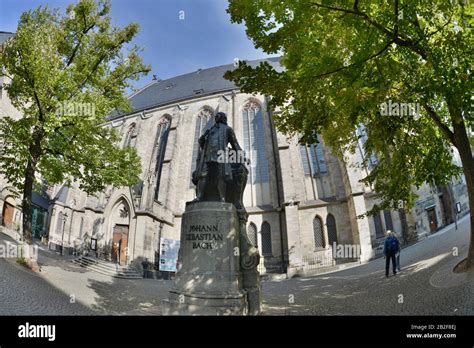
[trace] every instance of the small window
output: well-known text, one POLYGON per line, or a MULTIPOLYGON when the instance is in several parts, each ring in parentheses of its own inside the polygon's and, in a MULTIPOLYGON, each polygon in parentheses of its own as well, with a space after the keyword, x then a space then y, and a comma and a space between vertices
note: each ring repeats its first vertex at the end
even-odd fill
POLYGON ((317 217, 314 218, 313 223, 313 227, 314 241, 316 250, 320 249, 324 249, 326 246, 326 244, 324 236, 323 226, 321 218, 317 216, 317 217))
POLYGON ((328 238, 329 244, 332 248, 335 242, 337 244, 338 242, 337 237, 337 233, 336 222, 334 217, 332 214, 328 214, 327 219, 327 221, 326 226, 327 224, 328 238))
POLYGON ((258 248, 257 231, 256 225, 252 223, 250 223, 250 224, 248 227, 247 234, 251 244, 255 247, 258 248))

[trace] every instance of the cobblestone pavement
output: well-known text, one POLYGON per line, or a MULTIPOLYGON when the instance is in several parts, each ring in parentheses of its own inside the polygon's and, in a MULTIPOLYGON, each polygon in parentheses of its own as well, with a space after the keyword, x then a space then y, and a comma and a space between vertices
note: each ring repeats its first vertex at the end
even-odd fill
MULTIPOLYGON (((147 308, 160 305, 162 299, 167 295, 170 282, 166 281, 147 279, 129 280, 115 278, 88 270, 73 263, 52 252, 43 249, 38 252, 38 262, 41 266, 41 272, 35 273, 16 263, 14 258, 6 259, 0 259, 0 315, 111 315, 140 314, 145 313, 147 308)), ((0 244, 15 243, 10 238, 0 233, 0 244)))
POLYGON ((169 281, 148 279, 134 279, 132 280, 115 278, 87 270, 75 264, 68 264, 66 269, 63 267, 62 262, 54 263, 49 262, 46 266, 42 265, 42 275, 52 284, 59 287, 68 294, 72 295, 81 302, 85 304, 96 312, 96 314, 113 315, 140 314, 150 307, 159 306, 163 298, 167 297, 169 286, 171 285, 169 281))
POLYGON ((413 315, 474 315, 474 272, 459 274, 451 273, 452 268, 466 256, 469 239, 469 218, 463 218, 457 231, 451 226, 432 235, 428 238, 403 250, 401 254, 402 271, 398 275, 385 278, 385 260, 380 258, 361 266, 334 273, 314 277, 268 282, 263 283, 265 313, 269 315, 413 315), (454 247, 458 248, 458 257, 453 255, 454 247))
MULTIPOLYGON (((401 256, 402 271, 399 275, 386 279, 384 275, 384 259, 378 259, 360 266, 333 273, 312 277, 262 282, 264 300, 263 307, 265 315, 418 315, 474 314, 474 273, 454 274, 450 271, 467 252, 469 237, 469 221, 465 217, 460 223, 457 231, 450 227, 431 236, 423 241, 403 250, 401 256), (458 247, 460 256, 453 256, 453 247, 458 247)), ((161 313, 161 300, 167 298, 171 281, 146 279, 134 280, 118 279, 87 270, 70 262, 51 252, 44 250, 39 252, 40 273, 34 273, 18 264, 12 259, 0 259, 0 315, 39 315, 142 314, 155 315, 161 313), (71 303, 72 297, 76 303, 71 303)), ((0 235, 0 242, 7 237, 0 235)))
POLYGON ((78 302, 71 303, 71 298, 60 289, 52 285, 41 276, 32 272, 21 265, 17 264, 12 260, 0 259, 0 315, 89 315, 94 313, 90 308, 78 302))

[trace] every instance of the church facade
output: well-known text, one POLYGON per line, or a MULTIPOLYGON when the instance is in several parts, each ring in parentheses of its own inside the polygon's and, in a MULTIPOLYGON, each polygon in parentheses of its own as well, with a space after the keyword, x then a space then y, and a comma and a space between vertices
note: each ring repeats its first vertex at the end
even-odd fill
MULTIPOLYGON (((46 188, 42 195, 48 201, 45 228, 50 249, 74 251, 79 254, 89 252, 94 244, 98 258, 128 264, 145 259, 157 265, 160 251, 160 238, 179 240, 182 216, 186 203, 196 197, 195 187, 191 181, 198 153, 198 139, 212 123, 216 112, 226 112, 228 124, 234 129, 238 141, 250 160, 248 180, 243 201, 248 213, 247 233, 253 244, 258 247, 262 258, 260 270, 264 272, 299 272, 311 267, 331 266, 340 261, 358 259, 366 261, 378 255, 386 230, 392 229, 407 241, 414 241, 452 222, 455 218, 468 213, 466 184, 463 178, 453 178, 451 184, 445 187, 424 186, 417 191, 419 198, 412 211, 383 211, 374 217, 358 218, 380 200, 375 191, 359 182, 371 168, 359 168, 353 164, 361 163, 365 155, 363 150, 364 130, 359 128, 361 142, 355 153, 348 154, 344 160, 335 157, 321 138, 318 144, 300 145, 297 138, 289 138, 275 129, 273 122, 273 111, 268 108, 268 96, 241 93, 237 87, 222 77, 226 70, 233 69, 231 64, 197 71, 165 80, 156 79, 129 97, 133 111, 127 114, 115 114, 102 126, 116 129, 123 136, 119 146, 133 146, 141 158, 141 181, 134 187, 109 188, 94 195, 88 195, 77 187, 61 185, 46 188), (336 245, 356 247, 357 254, 336 258, 333 250, 336 245)), ((21 206, 12 197, 6 181, 0 178, 0 206, 4 228, 11 228, 10 214, 21 213, 21 206)), ((4 90, 2 96, 2 115, 7 108, 4 90)), ((267 61, 277 69, 281 69, 276 58, 267 61)))

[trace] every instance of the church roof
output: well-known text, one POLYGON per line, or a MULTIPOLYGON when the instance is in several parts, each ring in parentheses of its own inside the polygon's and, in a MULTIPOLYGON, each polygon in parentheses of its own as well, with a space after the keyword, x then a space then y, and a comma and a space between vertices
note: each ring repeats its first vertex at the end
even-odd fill
MULTIPOLYGON (((226 71, 235 69, 234 64, 228 64, 206 69, 200 69, 196 71, 164 80, 160 80, 154 81, 130 96, 129 100, 132 108, 132 112, 137 112, 152 108, 201 96, 228 91, 238 88, 230 81, 226 80, 223 76, 226 71)), ((283 69, 279 63, 281 57, 275 57, 260 60, 246 61, 250 66, 255 67, 261 63, 259 62, 267 61, 275 70, 280 71, 283 69)), ((124 115, 115 112, 110 115, 109 120, 114 119, 124 115)))
POLYGON ((0 31, 0 45, 1 45, 14 35, 14 33, 2 31, 0 31))

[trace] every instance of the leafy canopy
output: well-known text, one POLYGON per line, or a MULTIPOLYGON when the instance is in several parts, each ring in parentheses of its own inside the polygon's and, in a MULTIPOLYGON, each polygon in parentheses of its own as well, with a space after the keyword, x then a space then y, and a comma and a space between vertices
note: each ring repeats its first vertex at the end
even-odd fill
POLYGON ((123 52, 139 29, 138 24, 132 23, 123 28, 113 26, 109 17, 110 1, 81 0, 76 4, 69 6, 65 14, 43 7, 23 13, 14 37, 5 44, 0 55, 0 64, 12 82, 5 86, 14 107, 24 116, 18 120, 7 115, 0 115, 0 134, 2 142, 0 149, 0 172, 20 191, 23 186, 28 162, 50 185, 77 180, 82 189, 90 193, 98 191, 110 184, 119 186, 135 184, 140 173, 140 159, 133 148, 118 148, 119 135, 114 129, 102 126, 111 110, 129 110, 129 105, 124 93, 131 79, 136 79, 150 70, 139 57, 139 48, 134 46, 123 52))
POLYGON ((236 70, 227 73, 226 77, 239 85, 244 92, 261 92, 272 96, 272 107, 282 110, 274 115, 276 126, 286 134, 302 134, 303 142, 315 142, 315 133, 321 134, 336 154, 343 156, 346 150, 353 151, 357 140, 356 125, 365 124, 368 136, 364 152, 376 154, 379 165, 364 179, 383 197, 383 207, 397 208, 402 201, 409 206, 413 203, 412 185, 419 186, 425 182, 446 183, 449 178, 461 171, 452 161, 452 121, 463 122, 468 129, 474 129, 474 118, 469 112, 472 90, 472 38, 470 29, 473 9, 461 1, 431 0, 390 1, 384 0, 347 1, 305 0, 298 1, 230 0, 228 10, 234 23, 246 22, 247 34, 257 47, 270 54, 282 54, 281 63, 286 70, 277 73, 266 61, 254 69, 242 62, 236 70), (395 103, 418 103, 421 113, 420 117, 406 116, 381 116, 380 105, 390 100, 395 103))

